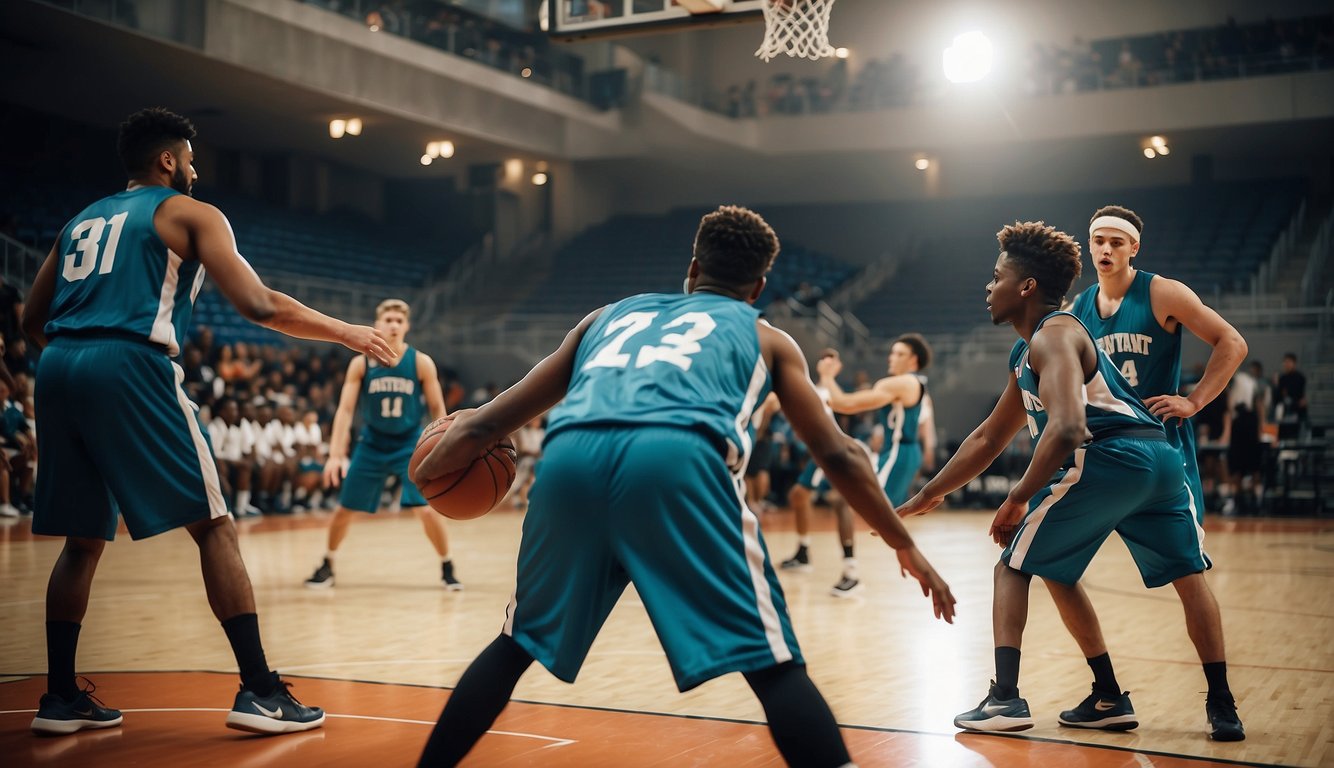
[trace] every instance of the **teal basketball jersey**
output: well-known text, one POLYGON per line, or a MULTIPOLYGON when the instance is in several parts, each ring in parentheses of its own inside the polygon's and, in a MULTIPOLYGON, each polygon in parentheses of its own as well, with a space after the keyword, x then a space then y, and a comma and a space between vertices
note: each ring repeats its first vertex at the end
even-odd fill
POLYGON ((55 283, 45 334, 52 339, 64 335, 114 335, 138 337, 166 348, 172 357, 179 354, 179 343, 187 333, 195 299, 206 275, 197 260, 186 261, 168 249, 157 234, 153 221, 158 205, 178 192, 164 186, 137 187, 102 199, 85 208, 63 228, 58 244, 55 283))
POLYGON ((919 373, 913 373, 920 383, 922 388, 921 395, 917 403, 910 407, 905 407, 900 403, 895 403, 881 409, 876 420, 885 427, 885 442, 886 450, 892 443, 913 444, 918 442, 918 429, 922 403, 926 395, 926 376, 919 373))
POLYGON ((1101 349, 1110 357, 1141 399, 1167 394, 1177 395, 1180 385, 1181 325, 1172 334, 1163 329, 1153 314, 1150 293, 1150 283, 1157 275, 1138 269, 1130 288, 1117 311, 1107 318, 1100 317, 1097 305, 1099 286, 1095 283, 1077 296, 1070 310, 1088 329, 1101 349))
MULTIPOLYGON (((1086 440, 1097 440, 1101 434, 1113 434, 1131 428, 1148 428, 1163 432, 1162 423, 1148 411, 1126 379, 1122 376, 1112 360, 1095 342, 1097 368, 1083 386, 1086 423, 1086 440)), ((1016 378, 1028 417, 1029 432, 1035 440, 1039 438, 1047 423, 1047 414, 1039 396, 1039 379, 1029 365, 1029 350, 1027 342, 1020 338, 1012 350, 1009 365, 1016 378)), ((1034 334, 1051 318, 1061 315, 1076 317, 1068 311, 1057 311, 1047 315, 1037 325, 1034 334)))
POLYGON ((378 435, 401 436, 421 429, 424 410, 423 396, 420 390, 417 367, 417 351, 409 345, 398 362, 393 367, 386 367, 371 359, 366 359, 367 366, 360 399, 362 412, 363 427, 378 435))
POLYGON ((723 450, 730 470, 742 470, 750 456, 754 435, 752 415, 771 389, 770 375, 760 350, 757 328, 759 312, 747 303, 711 293, 699 292, 691 294, 640 294, 609 305, 586 332, 577 351, 567 396, 550 414, 547 439, 570 427, 613 425, 625 426, 646 425, 678 427, 702 431, 723 450))

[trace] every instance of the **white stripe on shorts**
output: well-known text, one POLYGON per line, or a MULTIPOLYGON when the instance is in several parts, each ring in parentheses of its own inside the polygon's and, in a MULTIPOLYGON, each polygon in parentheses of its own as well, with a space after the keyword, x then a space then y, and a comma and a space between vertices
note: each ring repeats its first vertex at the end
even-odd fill
POLYGON ((743 529, 743 540, 747 564, 756 596, 756 605, 775 663, 782 663, 792 660, 793 655, 783 634, 780 619, 764 569, 765 552, 759 541, 759 521, 745 502, 744 476, 738 473, 733 475, 733 483, 740 509, 743 529))
POLYGON ((171 364, 174 372, 176 396, 196 450, 197 457, 210 509, 210 517, 214 519, 227 516, 228 512, 223 498, 215 461, 201 432, 194 405, 181 386, 184 379, 184 369, 173 361, 171 364))
POLYGON ((1016 570, 1021 570, 1024 559, 1041 524, 1050 508, 1064 497, 1069 490, 1081 479, 1086 449, 1080 448, 1074 451, 1075 463, 1052 489, 1050 495, 1027 517, 1022 526, 1019 537, 1014 543, 1009 566, 1016 570))

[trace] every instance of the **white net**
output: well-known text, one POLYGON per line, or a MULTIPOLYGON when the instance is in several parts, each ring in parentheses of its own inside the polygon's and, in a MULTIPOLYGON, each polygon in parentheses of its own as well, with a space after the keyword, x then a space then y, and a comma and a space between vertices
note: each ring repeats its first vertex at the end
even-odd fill
POLYGON ((763 11, 766 26, 765 39, 755 55, 766 62, 781 54, 815 60, 835 55, 835 50, 828 42, 829 17, 834 0, 764 0, 763 11))

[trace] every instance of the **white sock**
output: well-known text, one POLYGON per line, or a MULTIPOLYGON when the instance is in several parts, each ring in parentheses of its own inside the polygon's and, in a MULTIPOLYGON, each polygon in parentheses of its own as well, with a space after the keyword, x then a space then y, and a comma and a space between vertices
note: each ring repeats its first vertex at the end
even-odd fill
POLYGON ((848 578, 853 579, 857 579, 857 569, 858 567, 856 558, 844 558, 843 563, 843 575, 848 578))
POLYGON ((798 538, 798 543, 800 547, 810 547, 811 539, 809 535, 800 535, 798 538))
POLYGON ((446 556, 441 557, 441 561, 442 565, 448 563, 450 563, 452 558, 448 555, 444 555, 446 556))
POLYGON ((237 493, 237 497, 236 504, 238 511, 244 512, 250 507, 251 491, 247 490, 239 490, 237 493))
POLYGON ((336 551, 330 550, 326 551, 325 558, 330 564, 332 566, 336 558, 336 551))

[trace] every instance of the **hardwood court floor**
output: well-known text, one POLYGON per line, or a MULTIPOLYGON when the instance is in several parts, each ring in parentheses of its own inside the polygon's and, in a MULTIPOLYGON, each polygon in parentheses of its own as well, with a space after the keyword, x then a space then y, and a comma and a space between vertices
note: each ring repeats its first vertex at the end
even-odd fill
MULTIPOLYGON (((989 513, 941 512, 909 523, 922 549, 950 582, 960 602, 954 627, 932 620, 927 601, 898 575, 891 551, 862 531, 857 547, 866 588, 859 597, 840 601, 827 595, 838 574, 840 553, 825 515, 813 545, 814 573, 781 576, 812 677, 830 702, 861 766, 1187 766, 1241 764, 1334 765, 1334 521, 1210 521, 1207 544, 1218 566, 1209 577, 1223 607, 1231 676, 1250 738, 1239 744, 1212 744, 1204 731, 1203 678, 1172 590, 1144 590, 1120 541, 1110 541, 1086 576, 1124 686, 1131 691, 1142 726, 1127 734, 1062 730, 1054 718, 1088 693, 1089 671, 1040 585, 1033 588, 1021 684, 1039 725, 1021 738, 956 734, 950 720, 982 698, 991 671, 990 572, 998 550, 984 537, 989 513)), ((249 737, 221 726, 236 687, 232 654, 203 597, 195 547, 182 531, 131 544, 124 536, 105 553, 81 639, 79 669, 92 677, 107 704, 127 710, 123 728, 40 740, 26 731, 44 682, 43 589, 60 542, 30 536, 25 520, 0 528, 0 674, 0 761, 6 765, 281 765, 411 765, 452 685, 475 654, 496 635, 510 593, 521 515, 506 511, 450 527, 463 593, 442 592, 433 555, 415 519, 390 513, 356 523, 337 562, 338 587, 318 593, 301 586, 323 551, 324 519, 315 515, 243 523, 242 546, 255 586, 270 663, 295 682, 295 694, 332 715, 322 731, 274 738, 249 737)), ((752 766, 780 764, 757 704, 738 675, 728 676, 679 695, 637 597, 630 590, 614 612, 573 687, 535 668, 522 679, 511 706, 468 761, 475 766, 752 766)), ((794 546, 790 514, 763 518, 771 554, 781 560, 794 546)))

